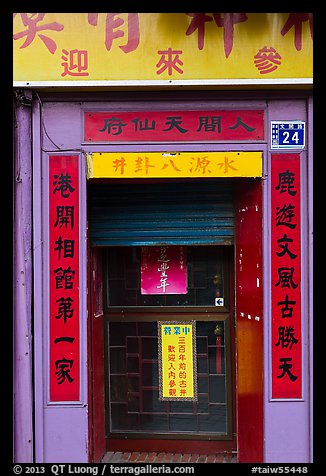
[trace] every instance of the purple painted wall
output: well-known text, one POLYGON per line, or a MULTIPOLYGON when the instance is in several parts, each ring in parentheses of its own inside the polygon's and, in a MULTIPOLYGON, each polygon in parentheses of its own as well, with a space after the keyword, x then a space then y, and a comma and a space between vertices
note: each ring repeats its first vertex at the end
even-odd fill
POLYGON ((31 108, 28 104, 32 92, 26 92, 26 98, 21 102, 19 97, 16 103, 14 133, 15 158, 14 177, 14 219, 15 223, 14 240, 14 381, 14 461, 18 463, 26 463, 33 462, 33 422, 32 418, 33 404, 32 357, 32 229, 32 188, 31 143, 30 139, 31 133, 31 108), (22 102, 27 102, 26 106, 22 102))
MULTIPOLYGON (((88 424, 87 391, 87 298, 86 263, 87 256, 86 249, 86 172, 84 156, 80 153, 79 173, 80 195, 80 208, 79 212, 80 234, 79 242, 80 256, 80 365, 80 402, 50 402, 49 395, 49 238, 49 155, 54 155, 59 149, 47 138, 41 126, 45 126, 48 133, 55 143, 63 149, 80 148, 80 131, 78 127, 70 128, 76 119, 76 111, 72 105, 68 105, 56 114, 52 123, 48 121, 39 101, 35 101, 33 111, 33 197, 35 205, 33 218, 34 234, 34 262, 35 266, 34 285, 35 384, 35 456, 36 462, 68 462, 83 463, 88 462, 88 424), (54 131, 59 131, 58 137, 54 131)), ((67 155, 72 154, 76 155, 76 151, 66 150, 63 154, 67 155)))
MULTIPOLYGON (((139 102, 132 100, 132 93, 123 94, 124 103, 118 101, 118 94, 111 96, 112 102, 93 93, 87 99, 93 98, 93 102, 82 103, 87 96, 83 95, 74 100, 65 94, 65 101, 59 102, 59 96, 53 95, 45 101, 41 112, 40 102, 35 100, 33 106, 33 206, 34 292, 35 451, 35 462, 88 462, 87 355, 87 311, 86 298, 87 290, 86 267, 86 189, 85 151, 117 151, 122 149, 119 145, 82 146, 82 107, 89 109, 124 110, 147 109, 146 100, 156 96, 152 93, 143 93, 139 102), (48 330, 48 238, 48 155, 58 152, 62 154, 63 149, 66 154, 80 152, 80 271, 81 401, 73 404, 49 403, 48 358, 49 353, 48 330), (45 125, 47 134, 43 134, 45 125)), ((303 352, 303 399, 299 401, 270 401, 270 295, 268 289, 270 285, 269 199, 270 193, 268 158, 264 156, 264 169, 267 175, 264 181, 264 257, 264 366, 264 453, 266 462, 311 462, 311 431, 312 379, 311 368, 312 333, 307 332, 312 325, 312 271, 310 258, 312 254, 312 225, 309 217, 312 211, 312 166, 311 143, 309 139, 306 152, 302 153, 302 331, 304 341, 303 352)), ((305 94, 287 92, 287 99, 266 101, 268 92, 239 93, 237 101, 230 92, 218 94, 198 93, 199 100, 196 104, 189 93, 180 93, 175 95, 172 102, 166 99, 156 104, 151 102, 150 107, 168 110, 186 107, 200 109, 230 107, 266 107, 266 137, 269 137, 269 120, 291 119, 312 120, 311 111, 307 116, 305 94)), ((248 150, 248 144, 237 144, 231 147, 224 144, 184 144, 181 150, 223 150, 227 149, 248 150)), ((15 378, 20 381, 14 384, 18 395, 22 397, 22 385, 30 381, 30 358, 26 357, 23 369, 20 361, 21 374, 17 373, 15 378)), ((31 428, 31 402, 26 402, 26 408, 16 406, 17 428, 27 422, 27 428, 31 428)), ((20 317, 25 323, 25 330, 15 337, 22 356, 25 349, 23 335, 25 331, 30 338, 28 313, 25 318, 20 317)), ((17 283, 16 318, 25 307, 21 293, 23 282, 17 283)), ((146 150, 162 150, 162 145, 157 144, 152 146, 130 145, 123 148, 127 151, 146 150)), ((24 445, 21 439, 16 445, 16 453, 21 458, 28 458, 32 455, 19 453, 24 445)), ((17 236, 22 237, 24 228, 19 219, 14 227, 17 236)), ((25 141, 24 150, 27 151, 29 138, 27 130, 22 132, 25 141)), ((250 150, 262 150, 262 145, 250 143, 250 150)), ((164 150, 175 150, 175 145, 164 145, 164 150)), ((14 266, 17 274, 22 263, 17 261, 14 266)), ((22 254, 23 245, 17 241, 17 250, 22 254)), ((32 296, 27 292, 27 300, 32 296)), ((22 216, 18 207, 17 214, 22 216)))

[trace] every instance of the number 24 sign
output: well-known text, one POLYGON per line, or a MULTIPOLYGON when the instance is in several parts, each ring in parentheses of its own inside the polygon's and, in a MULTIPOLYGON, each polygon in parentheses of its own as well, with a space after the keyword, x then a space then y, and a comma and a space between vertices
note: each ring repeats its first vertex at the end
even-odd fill
POLYGON ((301 121, 271 121, 271 149, 303 149, 305 145, 305 122, 301 121))

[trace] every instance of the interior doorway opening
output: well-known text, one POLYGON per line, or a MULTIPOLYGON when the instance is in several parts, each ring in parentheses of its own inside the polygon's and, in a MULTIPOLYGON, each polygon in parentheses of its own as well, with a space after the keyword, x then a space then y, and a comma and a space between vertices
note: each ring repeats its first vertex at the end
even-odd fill
MULTIPOLYGON (((150 265, 148 248, 109 248, 105 250, 106 257, 104 318, 105 322, 106 388, 106 430, 109 446, 113 439, 134 439, 133 446, 138 444, 135 440, 140 438, 169 439, 233 440, 234 432, 234 416, 232 398, 234 391, 234 344, 231 340, 231 328, 234 328, 233 313, 234 306, 230 302, 230 277, 234 274, 229 269, 232 253, 226 247, 198 246, 182 247, 182 256, 187 287, 182 293, 147 293, 144 267, 144 260, 146 255, 146 274, 150 265), (189 380, 187 365, 172 344, 167 344, 170 351, 168 355, 167 395, 162 397, 162 383, 159 378, 160 358, 160 338, 157 324, 161 322, 174 322, 164 331, 182 334, 189 322, 194 323, 196 336, 194 360, 197 392, 194 399, 184 398, 189 380)), ((163 247, 166 259, 164 270, 166 290, 172 282, 172 258, 180 252, 180 246, 151 247, 155 285, 160 288, 161 262, 160 258, 163 247)))
MULTIPOLYGON (((239 300, 244 299, 243 291, 252 287, 251 278, 246 272, 247 258, 261 261, 261 181, 249 181, 234 191, 232 208, 236 217, 233 222, 233 242, 215 244, 139 243, 108 246, 96 244, 90 247, 90 281, 91 285, 90 306, 93 318, 90 322, 90 350, 92 359, 90 392, 92 421, 92 461, 100 461, 106 451, 145 451, 191 453, 195 449, 206 455, 221 452, 238 453, 245 450, 245 424, 251 424, 258 436, 255 460, 262 458, 262 371, 262 325, 258 322, 253 335, 251 328, 244 335, 243 330, 248 323, 241 320, 242 313, 237 308, 236 293, 239 300), (196 401, 171 401, 160 399, 158 322, 196 323, 196 374, 198 393, 196 401), (159 249, 163 247, 173 248, 182 246, 187 256, 187 284, 188 302, 185 294, 179 293, 167 295, 142 294, 141 285, 142 253, 144 249, 159 249), (251 381, 256 387, 251 395, 243 385, 246 371, 240 362, 250 366, 251 381), (255 356, 251 357, 246 346, 253 337, 257 340, 255 356), (248 219, 243 220, 238 214, 247 212, 248 219), (257 412, 253 417, 252 401, 255 402, 257 412), (239 256, 243 266, 239 269, 239 256), (241 197, 242 207, 237 206, 241 197), (239 380, 239 367, 242 373, 239 380), (216 269, 208 270, 213 265, 216 269)), ((258 293, 261 299, 261 288, 258 293)))

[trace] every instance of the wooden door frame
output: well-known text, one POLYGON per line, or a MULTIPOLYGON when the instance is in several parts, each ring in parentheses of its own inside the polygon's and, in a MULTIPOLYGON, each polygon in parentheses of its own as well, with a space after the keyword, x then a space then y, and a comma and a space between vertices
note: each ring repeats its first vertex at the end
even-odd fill
MULTIPOLYGON (((202 454, 214 454, 224 452, 236 452, 236 418, 234 408, 235 399, 234 398, 236 386, 235 383, 235 363, 234 340, 234 320, 231 312, 227 312, 211 314, 206 318, 205 313, 198 310, 195 312, 183 312, 178 315, 178 319, 184 322, 189 321, 224 321, 226 326, 226 333, 230 347, 227 352, 226 365, 230 379, 227 389, 230 394, 227 398, 228 409, 232 408, 232 414, 228 422, 231 430, 229 435, 222 435, 214 439, 213 436, 179 435, 152 435, 150 434, 144 435, 142 439, 135 435, 128 435, 128 438, 123 438, 123 435, 107 437, 107 451, 136 451, 143 452, 154 451, 159 452, 166 451, 170 453, 178 450, 183 453, 197 453, 198 451, 202 454)), ((176 319, 176 312, 167 311, 164 313, 149 312, 145 319, 139 319, 139 314, 124 315, 123 321, 121 321, 121 315, 116 314, 103 316, 110 322, 140 322, 154 322, 160 320, 168 321, 176 319)), ((108 388, 108 379, 106 379, 106 388, 108 388)))
MULTIPOLYGON (((235 248, 235 276, 236 340, 237 368, 236 377, 235 408, 237 424, 237 449, 239 462, 263 462, 263 316, 262 241, 262 183, 260 179, 239 181, 235 196, 236 243, 235 248), (250 386, 248 390, 248 369, 251 369, 250 376, 250 386), (251 351, 254 342, 255 353, 251 351), (257 288, 257 278, 261 284, 257 288), (247 255, 247 259, 242 258, 247 255)), ((91 264, 93 254, 98 252, 89 248, 88 260, 89 292, 88 298, 89 314, 88 332, 89 362, 88 368, 89 386, 89 462, 99 462, 106 450, 104 403, 104 377, 99 379, 100 375, 104 376, 104 326, 103 317, 94 318, 94 275, 91 264), (96 408, 102 401, 101 408, 96 408)), ((184 440, 175 440, 175 451, 184 451, 184 440)), ((156 451, 152 440, 146 440, 148 451, 156 451)), ((160 450, 164 452, 168 440, 158 440, 160 444, 160 450)), ((211 451, 216 453, 216 441, 211 441, 211 451)), ((125 450, 133 449, 126 444, 125 450)))
POLYGON ((102 251, 100 247, 91 248, 89 245, 88 250, 88 354, 88 383, 89 420, 88 443, 89 451, 88 456, 89 462, 100 462, 106 451, 105 428, 105 399, 104 374, 105 370, 104 365, 104 328, 103 305, 103 297, 101 292, 97 287, 97 283, 102 281, 102 251))
POLYGON ((263 438, 263 411, 264 349, 263 342, 264 338, 263 317, 263 252, 262 248, 263 228, 263 181, 259 179, 252 179, 248 180, 240 180, 236 189, 235 202, 236 245, 235 247, 236 297, 235 301, 236 309, 237 371, 237 390, 236 394, 238 438, 238 462, 258 463, 264 461, 263 452, 264 447, 263 438))

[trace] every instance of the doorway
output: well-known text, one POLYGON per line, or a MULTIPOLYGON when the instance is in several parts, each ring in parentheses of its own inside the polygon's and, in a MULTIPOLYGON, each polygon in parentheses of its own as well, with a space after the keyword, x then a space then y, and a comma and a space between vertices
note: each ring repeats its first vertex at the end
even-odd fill
MULTIPOLYGON (((246 259, 242 259, 242 269, 238 269, 238 257, 249 245, 235 247, 234 232, 237 222, 239 226, 237 245, 241 245, 242 237, 246 242, 252 225, 261 233, 261 218, 255 213, 249 220, 238 219, 222 239, 220 234, 215 243, 180 244, 136 243, 93 244, 90 248, 91 263, 90 276, 91 289, 90 304, 93 318, 90 322, 90 344, 92 359, 90 395, 92 410, 92 461, 98 461, 106 451, 167 451, 209 454, 220 452, 238 452, 240 447, 245 451, 244 425, 246 421, 255 427, 259 443, 255 448, 257 462, 262 451, 260 440, 262 433, 262 391, 260 387, 262 364, 255 362, 257 371, 250 382, 257 382, 252 398, 245 389, 246 401, 241 394, 243 380, 236 382, 236 362, 245 355, 246 366, 254 367, 246 348, 253 335, 249 328, 246 335, 240 331, 247 325, 236 312, 235 291, 240 284, 242 290, 251 285, 249 277, 244 275, 246 259), (160 399, 159 351, 160 337, 158 326, 162 321, 180 324, 195 323, 195 358, 197 394, 193 401, 160 399), (171 249, 182 247, 187 263, 187 293, 159 294, 142 293, 141 281, 142 257, 143 250, 159 250, 162 246, 171 249), (254 419, 248 410, 254 398, 257 412, 254 419), (236 325, 240 333, 240 349, 235 346, 236 325), (246 411, 239 417, 238 401, 246 411), (237 268, 238 282, 234 279, 237 268)), ((261 203, 261 184, 257 182, 236 188, 232 196, 236 203, 241 195, 242 204, 261 203)), ((256 325, 256 352, 254 358, 262 359, 262 322, 256 325)), ((239 208, 232 204, 235 214, 253 209, 253 205, 239 208)), ((253 259, 252 245, 257 245, 254 229, 250 251, 253 259)), ((261 246, 255 248, 261 258, 261 246)), ((101 229, 95 224, 95 235, 101 229)))
POLYGON ((156 449, 160 449, 160 440, 164 439, 166 448, 171 452, 175 447, 175 440, 183 440, 182 446, 189 449, 201 447, 205 452, 205 441, 208 451, 213 442, 223 441, 222 448, 234 447, 234 402, 235 378, 233 294, 233 247, 217 246, 155 246, 151 247, 113 247, 105 249, 104 272, 104 302, 106 399, 105 412, 107 448, 119 450, 131 445, 140 451, 145 451, 148 444, 145 440, 157 440, 156 449), (163 397, 159 370, 161 364, 159 326, 162 322, 173 323, 172 329, 181 333, 192 322, 195 328, 194 356, 196 392, 195 398, 182 398, 182 388, 187 385, 187 374, 185 364, 177 361, 180 355, 169 354, 166 358, 171 360, 167 377, 170 393, 163 397), (152 258, 155 272, 160 266, 163 251, 165 256, 165 292, 160 292, 160 271, 154 278, 157 290, 149 293, 149 286, 145 279, 144 260, 147 272, 152 258), (171 293, 168 286, 172 284, 173 259, 177 259, 182 254, 186 286, 182 293, 171 293), (184 380, 177 380, 179 375, 184 375, 184 380))

